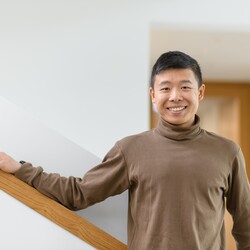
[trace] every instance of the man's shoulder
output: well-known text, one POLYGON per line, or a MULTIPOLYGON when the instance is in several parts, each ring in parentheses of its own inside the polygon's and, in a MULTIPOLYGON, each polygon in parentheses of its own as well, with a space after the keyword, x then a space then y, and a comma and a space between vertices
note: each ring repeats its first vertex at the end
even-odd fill
POLYGON ((151 137, 152 139, 153 131, 154 130, 148 130, 139 133, 127 136, 123 138, 118 141, 118 144, 124 147, 133 145, 138 144, 145 143, 150 140, 151 137))
POLYGON ((230 147, 233 151, 234 150, 238 151, 240 147, 234 140, 225 136, 223 136, 219 134, 205 130, 203 129, 206 140, 209 139, 211 143, 213 143, 221 147, 229 149, 230 147))
POLYGON ((147 138, 151 136, 152 134, 153 129, 149 130, 147 130, 139 133, 130 135, 125 137, 121 139, 120 138, 120 142, 125 141, 123 142, 127 141, 142 140, 147 138))

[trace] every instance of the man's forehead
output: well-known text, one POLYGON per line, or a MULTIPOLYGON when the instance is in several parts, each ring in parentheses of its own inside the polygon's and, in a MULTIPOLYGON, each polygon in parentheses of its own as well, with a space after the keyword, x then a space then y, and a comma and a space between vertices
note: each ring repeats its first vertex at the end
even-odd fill
MULTIPOLYGON (((193 84, 193 81, 192 81, 188 79, 185 79, 177 81, 177 83, 184 84, 193 84)), ((174 82, 173 81, 163 80, 164 81, 159 81, 158 85, 159 84, 160 85, 173 84, 174 82)))
POLYGON ((157 81, 157 83, 162 85, 162 84, 181 83, 187 83, 192 84, 197 83, 197 81, 193 71, 190 69, 166 69, 168 70, 164 70, 158 73, 155 78, 155 84, 157 81))
POLYGON ((168 74, 175 74, 179 75, 184 74, 189 74, 194 76, 194 73, 192 69, 188 68, 170 68, 168 69, 164 69, 157 73, 156 75, 166 74, 170 73, 168 74))

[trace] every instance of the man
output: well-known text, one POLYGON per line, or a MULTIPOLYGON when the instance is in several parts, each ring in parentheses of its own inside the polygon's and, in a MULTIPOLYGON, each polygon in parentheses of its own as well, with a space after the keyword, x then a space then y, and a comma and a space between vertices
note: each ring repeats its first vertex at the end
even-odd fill
POLYGON ((196 114, 200 102, 204 96, 205 87, 202 83, 202 75, 198 63, 191 57, 181 52, 175 51, 164 53, 156 62, 152 71, 150 92, 152 101, 156 106, 160 116, 159 124, 155 129, 125 138, 117 142, 104 158, 102 163, 92 169, 82 178, 71 177, 67 178, 54 174, 46 174, 41 167, 34 168, 30 163, 19 163, 4 153, 0 153, 0 168, 7 172, 13 173, 19 178, 48 196, 73 210, 81 209, 103 200, 110 196, 117 195, 128 189, 129 193, 128 226, 128 248, 133 249, 208 250, 226 250, 225 242, 224 213, 225 206, 232 215, 234 224, 232 232, 239 250, 250 250, 250 189, 245 169, 244 160, 240 147, 232 141, 201 129, 199 125, 199 118, 196 114))

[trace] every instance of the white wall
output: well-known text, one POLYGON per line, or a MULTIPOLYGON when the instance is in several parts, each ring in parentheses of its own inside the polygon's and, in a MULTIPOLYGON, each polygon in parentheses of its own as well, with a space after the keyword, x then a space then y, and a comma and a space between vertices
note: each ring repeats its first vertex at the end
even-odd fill
POLYGON ((250 30, 250 17, 248 12, 250 2, 246 0, 232 1, 225 1, 171 0, 167 1, 99 0, 86 1, 70 0, 47 0, 41 1, 21 0, 0 0, 0 94, 26 110, 34 116, 63 135, 100 157, 104 156, 107 151, 119 138, 147 129, 149 124, 148 103, 148 94, 150 31, 152 25, 163 24, 173 27, 202 27, 207 28, 220 27, 224 29, 241 29, 250 30))
POLYGON ((45 250, 68 250, 72 249, 77 250, 91 250, 96 249, 75 236, 47 219, 5 193, 0 190, 0 198, 1 202, 0 211, 0 222, 1 220, 0 229, 1 236, 0 245, 0 249, 7 250, 45 250))
MULTIPOLYGON (((9 152, 16 160, 24 160, 32 162, 34 166, 44 166, 45 172, 54 172, 59 173, 64 176, 70 176, 70 175, 82 177, 85 172, 93 166, 100 163, 100 159, 86 150, 49 128, 15 105, 5 99, 0 97, 0 109, 1 125, 0 134, 0 151, 9 152)), ((107 199, 103 202, 86 209, 78 211, 77 213, 118 239, 126 243, 127 205, 127 191, 121 195, 107 199)), ((0 235, 8 236, 5 227, 10 227, 0 219, 0 235)), ((2 205, 5 202, 0 196, 0 214, 9 214, 9 209, 2 205)), ((18 232, 26 234, 29 229, 29 226, 23 230, 18 229, 12 232, 18 232)), ((46 233, 46 224, 41 224, 39 228, 46 233)), ((29 219, 28 214, 25 218, 29 224, 29 220, 33 220, 31 216, 29 219)), ((13 206, 14 213, 20 211, 13 206)))
MULTIPOLYGON (((157 25, 162 25, 172 27, 180 27, 212 29, 217 27, 228 30, 241 30, 250 31, 249 1, 217 0, 206 1, 196 0, 151 0, 125 0, 121 1, 113 0, 94 0, 90 1, 68 0, 45 0, 41 1, 21 0, 0 0, 0 95, 6 98, 28 112, 34 117, 75 143, 102 158, 115 141, 127 135, 136 133, 149 128, 149 115, 148 84, 150 57, 150 27, 157 25)), ((14 144, 16 138, 12 138, 14 144)))

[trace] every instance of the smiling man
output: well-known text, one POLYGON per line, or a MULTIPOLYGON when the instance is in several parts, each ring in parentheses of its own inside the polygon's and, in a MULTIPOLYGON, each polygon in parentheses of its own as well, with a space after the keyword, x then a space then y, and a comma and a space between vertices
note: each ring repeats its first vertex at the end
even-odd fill
POLYGON ((183 127, 189 127, 193 124, 195 115, 198 109, 199 103, 204 97, 205 85, 203 84, 199 84, 194 72, 190 69, 169 69, 161 72, 156 75, 154 81, 150 90, 152 101, 155 104, 160 115, 163 119, 172 124, 183 127))
POLYGON ((232 233, 235 239, 239 250, 250 250, 250 193, 249 182, 246 174, 244 159, 240 148, 237 144, 230 140, 209 132, 200 128, 200 120, 196 113, 200 102, 204 96, 205 87, 202 83, 202 76, 200 68, 196 60, 182 52, 175 51, 165 53, 159 57, 152 70, 150 92, 152 101, 156 106, 160 116, 158 127, 154 129, 124 138, 117 142, 104 158, 102 162, 87 173, 81 178, 72 177, 66 178, 56 174, 45 173, 41 167, 34 167, 29 163, 19 163, 4 153, 0 153, 0 169, 11 173, 48 196, 73 210, 82 209, 129 189, 128 224, 128 248, 135 250, 159 249, 174 250, 225 250, 224 212, 226 207, 231 214, 234 222, 232 233))

